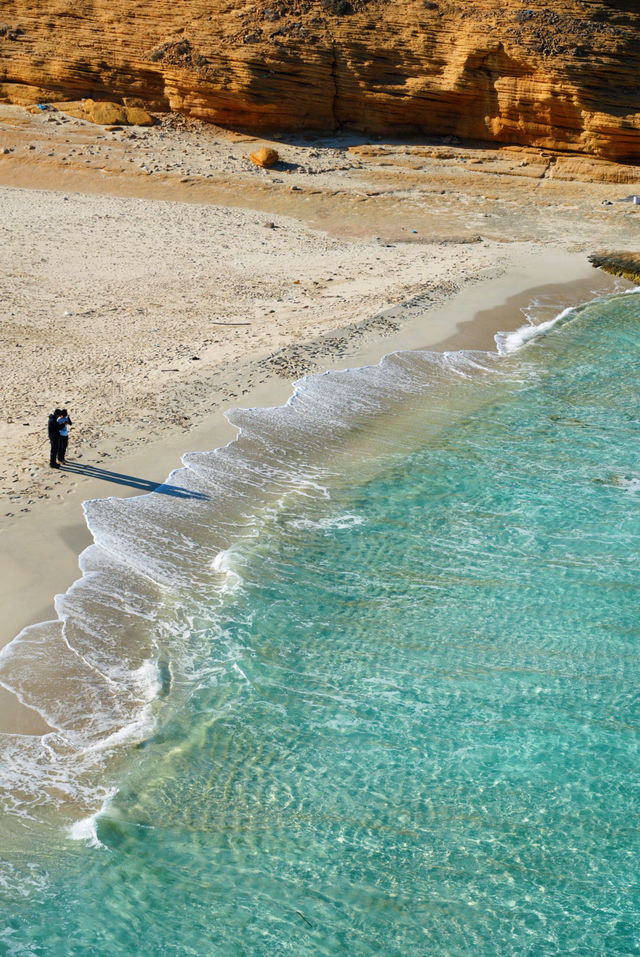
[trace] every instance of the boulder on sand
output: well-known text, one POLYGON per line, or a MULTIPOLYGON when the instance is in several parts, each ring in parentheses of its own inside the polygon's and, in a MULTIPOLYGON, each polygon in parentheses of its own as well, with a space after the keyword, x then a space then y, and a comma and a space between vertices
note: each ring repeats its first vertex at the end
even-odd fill
POLYGON ((145 126, 151 126, 155 123, 153 117, 143 108, 135 106, 126 106, 126 112, 127 120, 130 125, 145 126))
POLYGON ((115 125, 127 123, 127 117, 125 109, 122 105, 111 102, 99 102, 88 100, 85 103, 85 109, 89 116, 92 122, 101 125, 115 125))
POLYGON ((136 106, 124 106, 115 102, 103 101, 95 101, 87 98, 82 104, 85 117, 90 119, 94 123, 105 126, 131 125, 148 126, 153 125, 154 121, 152 116, 143 108, 136 106))
POLYGON ((279 159, 279 154, 275 149, 263 147, 258 150, 251 153, 249 157, 250 161, 256 165, 265 168, 271 168, 279 159))

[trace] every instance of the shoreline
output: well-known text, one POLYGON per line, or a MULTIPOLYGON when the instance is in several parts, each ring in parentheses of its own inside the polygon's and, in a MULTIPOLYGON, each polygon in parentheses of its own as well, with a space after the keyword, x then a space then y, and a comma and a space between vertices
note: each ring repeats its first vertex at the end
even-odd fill
MULTIPOLYGON (((493 349, 496 331, 512 331, 525 322, 521 312, 534 296, 554 304, 556 311, 625 284, 589 265, 587 256, 599 247, 638 250, 638 208, 630 202, 636 171, 558 156, 554 164, 539 150, 359 138, 354 136, 257 138, 166 115, 152 127, 109 131, 57 110, 33 113, 0 104, 0 187, 5 215, 0 246, 0 294, 4 302, 2 382, 4 405, 0 433, 5 451, 0 476, 6 494, 0 518, 3 619, 0 648, 28 625, 53 618, 53 595, 63 593, 78 577, 78 555, 90 541, 81 505, 84 499, 145 493, 164 481, 186 452, 225 446, 237 433, 223 416, 232 407, 285 404, 297 379, 324 370, 375 364, 389 352, 416 349, 493 349), (49 471, 45 427, 47 410, 67 406, 75 423, 68 455, 76 462, 68 471, 49 471), (276 147, 282 162, 269 171, 250 164, 249 153, 263 144, 276 147)), ((38 733, 35 714, 0 689, 0 725, 38 733)), ((549 304, 539 303, 538 315, 549 320, 549 304)))
MULTIPOLYGON (((5 548, 0 559, 3 604, 7 611, 0 637, 0 648, 30 625, 55 618, 53 596, 64 591, 79 578, 78 558, 92 540, 82 512, 82 502, 94 498, 143 494, 164 481, 173 469, 180 467, 182 456, 192 451, 213 450, 234 440, 238 430, 227 422, 222 411, 214 411, 189 433, 176 431, 149 443, 132 455, 108 461, 110 474, 102 478, 81 478, 62 505, 43 502, 4 531, 5 548)), ((413 350, 452 351, 463 349, 493 351, 496 332, 513 331, 524 323, 523 311, 535 300, 554 315, 566 307, 612 292, 621 286, 620 281, 593 269, 582 255, 550 250, 533 255, 528 252, 512 260, 499 279, 492 276, 465 288, 434 309, 426 329, 424 315, 417 309, 395 332, 383 338, 370 335, 350 340, 350 347, 340 356, 325 355, 321 371, 377 364, 386 354, 413 350)), ((48 729, 39 715, 4 689, 0 689, 0 733, 42 734, 48 729)), ((244 401, 233 407, 264 407, 284 404, 292 394, 292 382, 273 376, 247 393, 244 401)), ((386 311, 398 317, 402 306, 386 311)))

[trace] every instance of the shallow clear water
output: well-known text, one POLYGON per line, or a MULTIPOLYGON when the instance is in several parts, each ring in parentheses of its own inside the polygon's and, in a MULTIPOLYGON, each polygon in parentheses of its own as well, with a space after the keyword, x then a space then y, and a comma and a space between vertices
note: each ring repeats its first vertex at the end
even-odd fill
POLYGON ((640 418, 638 414, 640 295, 632 293, 581 308, 510 356, 451 358, 435 398, 430 391, 356 429, 357 453, 330 454, 312 482, 293 484, 246 519, 247 534, 215 560, 217 587, 201 576, 190 597, 177 588, 170 613, 189 627, 160 642, 171 679, 153 734, 128 752, 121 787, 97 824, 98 847, 49 829, 37 850, 19 844, 3 857, 0 946, 14 954, 408 955, 497 954, 640 954, 640 803, 638 607, 640 532, 640 418))

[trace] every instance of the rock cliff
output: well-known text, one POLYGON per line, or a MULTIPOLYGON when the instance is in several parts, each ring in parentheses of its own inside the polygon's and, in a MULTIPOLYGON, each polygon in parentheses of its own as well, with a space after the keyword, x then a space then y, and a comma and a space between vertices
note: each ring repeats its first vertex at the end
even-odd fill
POLYGON ((111 0, 3 0, 0 27, 0 99, 21 103, 90 97, 158 110, 174 110, 222 125, 253 130, 351 130, 371 134, 431 134, 583 152, 623 162, 640 161, 640 75, 637 39, 640 23, 638 0, 356 0, 111 0))

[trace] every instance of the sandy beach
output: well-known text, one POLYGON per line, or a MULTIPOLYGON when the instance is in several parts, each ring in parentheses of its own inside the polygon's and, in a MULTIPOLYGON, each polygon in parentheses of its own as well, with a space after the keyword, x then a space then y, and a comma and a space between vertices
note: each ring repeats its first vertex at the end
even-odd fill
MULTIPOLYGON (((287 401, 294 380, 311 372, 375 362, 385 353, 406 348, 491 348, 497 330, 517 328, 534 298, 554 310, 621 287, 621 283, 589 266, 588 253, 607 248, 638 250, 638 208, 630 203, 635 172, 615 165, 510 148, 496 150, 445 143, 365 143, 354 138, 260 140, 167 116, 154 128, 107 131, 54 110, 33 115, 17 107, 0 106, 1 245, 3 436, 1 533, 2 645, 26 625, 53 616, 52 598, 76 579, 78 554, 90 541, 81 510, 84 499, 149 491, 179 465, 183 452, 218 447, 236 435, 223 416, 230 407, 274 405, 287 401), (73 419, 68 470, 49 470, 45 418, 55 405, 67 405, 73 419), (247 154, 263 143, 277 147, 282 161, 269 171, 251 165, 247 154)), ((0 698, 2 728, 38 733, 41 720, 9 695, 0 698)))

